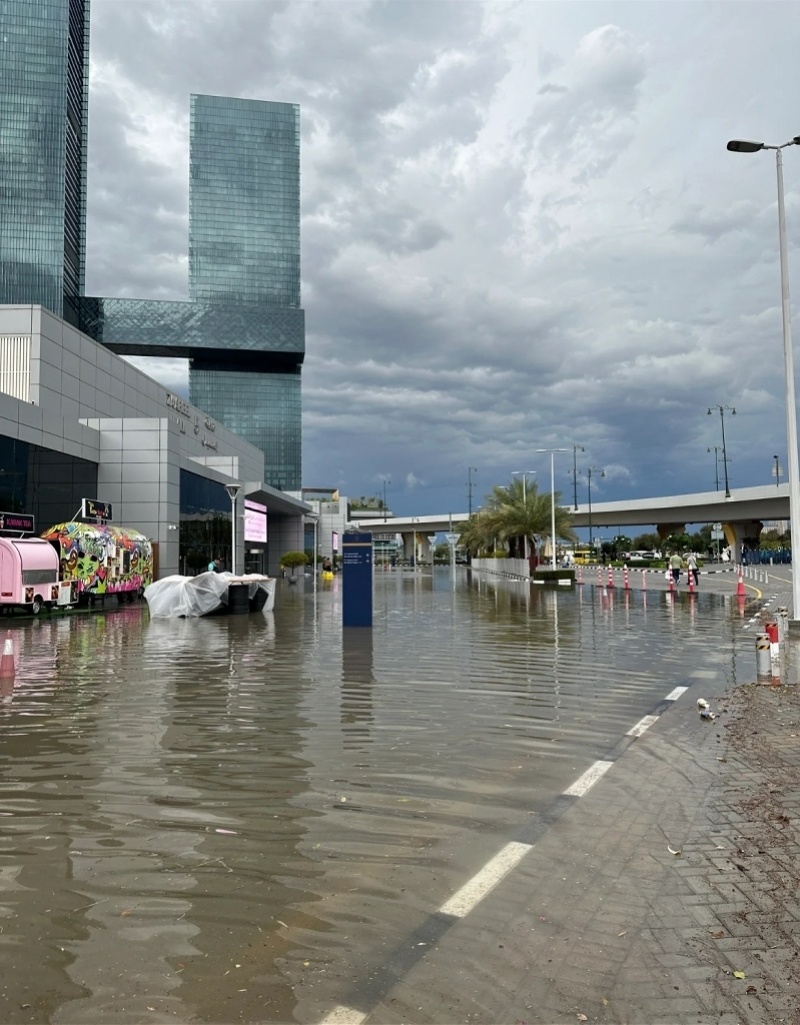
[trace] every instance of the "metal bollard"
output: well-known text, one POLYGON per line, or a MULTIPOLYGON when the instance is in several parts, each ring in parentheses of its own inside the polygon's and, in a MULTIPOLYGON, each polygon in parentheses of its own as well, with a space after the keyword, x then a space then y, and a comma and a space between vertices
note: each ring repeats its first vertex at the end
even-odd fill
POLYGON ((770 647, 770 639, 768 634, 764 633, 760 633, 756 635, 756 669, 758 678, 772 678, 772 673, 770 647))

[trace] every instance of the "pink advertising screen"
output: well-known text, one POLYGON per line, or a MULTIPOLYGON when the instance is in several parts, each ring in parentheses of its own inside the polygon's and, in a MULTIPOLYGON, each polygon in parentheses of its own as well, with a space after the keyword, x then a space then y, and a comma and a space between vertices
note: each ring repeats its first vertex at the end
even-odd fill
POLYGON ((244 522, 244 541, 267 543, 267 506, 245 499, 244 522))

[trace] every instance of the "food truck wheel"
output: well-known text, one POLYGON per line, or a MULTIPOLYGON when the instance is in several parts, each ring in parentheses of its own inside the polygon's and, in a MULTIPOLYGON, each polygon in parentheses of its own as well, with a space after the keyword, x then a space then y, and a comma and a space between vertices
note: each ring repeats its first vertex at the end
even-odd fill
POLYGON ((31 607, 31 613, 34 615, 38 615, 41 611, 43 607, 43 601, 40 595, 36 595, 33 600, 31 607))

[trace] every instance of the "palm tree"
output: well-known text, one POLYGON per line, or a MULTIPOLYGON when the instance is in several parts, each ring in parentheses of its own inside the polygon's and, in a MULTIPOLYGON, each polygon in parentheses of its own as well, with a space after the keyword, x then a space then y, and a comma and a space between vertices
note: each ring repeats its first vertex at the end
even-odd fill
MULTIPOLYGON (((486 499, 486 505, 462 527, 462 543, 472 551, 471 541, 477 541, 485 546, 494 538, 500 541, 509 543, 512 549, 522 552, 520 541, 527 537, 535 549, 536 536, 549 535, 551 526, 551 498, 549 494, 539 492, 535 482, 528 482, 526 486, 520 479, 513 478, 507 486, 496 485, 486 499)), ((558 505, 560 494, 556 492, 555 527, 557 537, 574 541, 577 537, 571 526, 571 514, 567 509, 558 505)))

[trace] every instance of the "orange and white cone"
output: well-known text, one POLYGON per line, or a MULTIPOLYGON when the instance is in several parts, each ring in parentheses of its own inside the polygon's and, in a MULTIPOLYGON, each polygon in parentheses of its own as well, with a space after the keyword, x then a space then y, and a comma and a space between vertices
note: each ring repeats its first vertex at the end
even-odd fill
POLYGON ((688 567, 687 571, 688 581, 688 590, 690 595, 694 595, 695 593, 694 577, 692 569, 688 567))
POLYGON ((598 565, 597 570, 597 583, 598 587, 602 587, 602 571, 600 565, 598 565))
POLYGON ((738 597, 746 597, 746 593, 744 584, 743 579, 743 571, 740 565, 738 573, 738 581, 736 595, 738 597))
POLYGON ((577 580, 576 582, 579 586, 584 584, 582 568, 581 564, 578 564, 577 571, 577 580))
POLYGON ((675 591, 675 582, 674 575, 670 569, 669 576, 669 593, 674 595, 675 591))
POLYGON ((630 590, 629 575, 627 564, 623 564, 623 585, 626 592, 630 590))
POLYGON ((613 569, 610 565, 608 571, 608 580, 607 587, 614 589, 613 569))
POLYGON ((0 658, 0 679, 13 679, 15 675, 15 666, 14 647, 11 632, 9 631, 6 636, 3 646, 2 655, 0 658))
POLYGON ((647 571, 646 570, 642 570, 642 585, 641 587, 642 591, 646 591, 646 575, 647 571))

